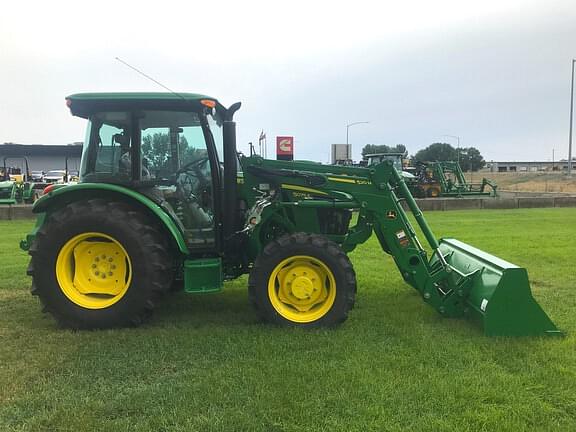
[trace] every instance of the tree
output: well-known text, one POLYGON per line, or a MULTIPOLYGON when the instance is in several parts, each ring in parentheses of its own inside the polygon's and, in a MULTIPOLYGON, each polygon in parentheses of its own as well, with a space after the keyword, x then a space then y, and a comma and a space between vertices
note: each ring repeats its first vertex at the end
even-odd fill
POLYGON ((463 171, 477 171, 483 167, 486 163, 479 150, 473 147, 461 149, 460 154, 460 165, 463 171))
MULTIPOLYGON (((142 150, 143 156, 147 161, 150 170, 156 172, 170 172, 175 171, 171 165, 171 160, 170 137, 168 133, 155 133, 142 136, 142 150)), ((204 156, 206 152, 196 148, 189 146, 188 142, 185 136, 179 136, 179 150, 180 166, 204 156)))
POLYGON ((406 153, 406 147, 402 144, 397 144, 396 146, 380 145, 368 144, 363 147, 362 152, 363 157, 369 154, 384 153, 406 153))
POLYGON ((434 143, 426 148, 417 152, 414 158, 417 161, 423 162, 444 161, 460 161, 460 166, 463 171, 477 171, 485 165, 485 161, 479 150, 473 147, 463 148, 457 149, 446 143, 434 143))
POLYGON ((444 161, 456 161, 458 158, 458 151, 448 143, 434 143, 424 149, 417 152, 413 158, 417 161, 423 162, 444 161))
POLYGON ((146 158, 151 168, 158 169, 164 168, 170 155, 170 143, 169 134, 165 133, 155 133, 153 134, 147 134, 142 137, 142 151, 144 158, 146 158))

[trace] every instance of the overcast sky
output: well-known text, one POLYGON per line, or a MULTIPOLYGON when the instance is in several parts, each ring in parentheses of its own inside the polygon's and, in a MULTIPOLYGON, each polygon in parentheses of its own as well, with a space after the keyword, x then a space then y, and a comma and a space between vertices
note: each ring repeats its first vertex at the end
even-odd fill
POLYGON ((553 148, 557 159, 567 157, 569 116, 571 59, 576 57, 576 0, 392 1, 285 1, 153 2, 103 1, 31 1, 3 3, 0 15, 0 142, 62 144, 83 140, 84 121, 71 117, 63 102, 66 95, 86 91, 160 91, 164 90, 114 59, 119 57, 176 91, 204 93, 219 99, 225 106, 241 100, 243 107, 237 115, 239 149, 246 151, 248 140, 256 143, 261 129, 267 133, 270 157, 276 135, 294 135, 296 158, 329 161, 330 143, 345 143, 348 122, 370 121, 350 128, 350 140, 356 160, 364 144, 405 144, 411 153, 439 141, 456 144, 456 140, 442 135, 460 135, 462 146, 476 146, 487 160, 551 160, 553 148))

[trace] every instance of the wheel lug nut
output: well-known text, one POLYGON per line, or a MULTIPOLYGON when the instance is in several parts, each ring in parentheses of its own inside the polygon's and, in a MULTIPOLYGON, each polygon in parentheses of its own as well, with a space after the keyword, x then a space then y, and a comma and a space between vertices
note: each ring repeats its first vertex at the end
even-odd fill
POLYGON ((106 257, 103 253, 101 256, 102 259, 105 259, 106 257))
POLYGON ((99 257, 96 257, 95 260, 97 262, 99 262, 100 258, 99 260, 99 257))
POLYGON ((112 276, 114 274, 112 272, 108 272, 108 276, 112 276))
POLYGON ((93 265, 90 267, 95 268, 98 266, 96 264, 91 264, 93 265))
POLYGON ((115 265, 111 265, 111 269, 113 270, 117 267, 115 265))
POLYGON ((104 273, 100 276, 104 279, 106 278, 106 275, 104 273))
POLYGON ((107 260, 110 262, 114 261, 113 260, 113 258, 111 257, 107 260))
POLYGON ((95 275, 99 275, 101 273, 99 271, 95 271, 95 275))

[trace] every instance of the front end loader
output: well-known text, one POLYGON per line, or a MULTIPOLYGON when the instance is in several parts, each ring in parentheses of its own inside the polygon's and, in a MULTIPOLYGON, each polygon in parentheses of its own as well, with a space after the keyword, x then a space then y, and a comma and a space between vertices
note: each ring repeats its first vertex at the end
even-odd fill
POLYGON ((436 239, 401 175, 389 160, 366 168, 333 166, 308 162, 276 161, 237 154, 233 116, 241 104, 226 108, 215 99, 198 94, 150 93, 93 93, 68 96, 67 102, 72 114, 88 120, 88 131, 81 162, 80 183, 49 190, 34 206, 38 224, 20 245, 32 255, 27 274, 32 276, 32 291, 63 326, 78 328, 105 328, 140 324, 150 316, 158 300, 176 286, 192 294, 221 291, 224 281, 249 273, 248 296, 258 316, 265 321, 286 326, 310 327, 333 326, 343 322, 353 306, 357 288, 355 272, 347 254, 375 234, 383 250, 392 257, 404 280, 421 294, 422 299, 445 317, 465 317, 480 323, 486 335, 508 336, 561 334, 532 296, 526 270, 453 239, 436 239), (423 247, 402 206, 410 209, 432 252, 423 247))

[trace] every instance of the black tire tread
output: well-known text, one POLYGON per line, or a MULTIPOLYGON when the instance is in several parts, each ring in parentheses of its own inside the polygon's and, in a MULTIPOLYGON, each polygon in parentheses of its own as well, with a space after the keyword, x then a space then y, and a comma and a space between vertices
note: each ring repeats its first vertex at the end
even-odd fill
POLYGON ((36 268, 45 264, 50 253, 51 235, 55 228, 64 227, 73 220, 89 215, 98 215, 122 220, 126 227, 136 233, 140 239, 141 245, 147 252, 147 261, 149 266, 153 266, 154 270, 151 274, 149 296, 144 302, 144 307, 133 311, 130 316, 120 317, 117 321, 97 327, 101 328, 131 326, 138 326, 150 318, 157 302, 168 290, 172 281, 173 267, 172 255, 165 235, 158 226, 154 226, 146 216, 129 204, 121 202, 109 201, 101 199, 91 199, 71 203, 49 214, 46 221, 38 231, 34 241, 29 249, 30 261, 27 272, 33 279, 31 289, 31 294, 39 297, 43 311, 51 313, 61 326, 69 328, 92 328, 92 326, 73 318, 53 305, 48 301, 43 282, 37 276, 36 268))
POLYGON ((270 262, 274 260, 276 255, 286 248, 294 246, 312 246, 329 254, 338 264, 344 275, 343 280, 339 281, 338 288, 345 296, 343 308, 334 321, 328 321, 321 319, 314 323, 305 325, 305 327, 334 326, 341 324, 348 318, 348 313, 354 306, 357 288, 355 271, 346 253, 334 242, 321 235, 301 232, 286 234, 268 243, 256 260, 249 276, 249 299, 259 318, 263 321, 273 322, 283 325, 302 326, 295 323, 290 323, 285 320, 279 320, 272 318, 262 305, 258 296, 258 285, 263 282, 261 278, 266 272, 265 266, 270 262))

